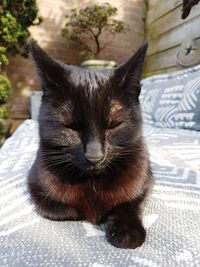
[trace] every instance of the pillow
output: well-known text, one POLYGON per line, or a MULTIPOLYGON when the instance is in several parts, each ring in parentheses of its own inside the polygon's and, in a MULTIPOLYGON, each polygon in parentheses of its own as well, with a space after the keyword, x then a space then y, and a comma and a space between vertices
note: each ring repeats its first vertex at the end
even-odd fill
POLYGON ((200 65, 194 67, 189 69, 168 74, 156 75, 146 79, 142 80, 142 87, 140 96, 140 100, 142 109, 143 119, 144 123, 157 127, 162 128, 179 128, 195 130, 200 131, 200 65))
POLYGON ((31 100, 31 117, 34 121, 38 121, 39 112, 41 103, 42 95, 42 91, 34 91, 33 93, 32 91, 31 100))

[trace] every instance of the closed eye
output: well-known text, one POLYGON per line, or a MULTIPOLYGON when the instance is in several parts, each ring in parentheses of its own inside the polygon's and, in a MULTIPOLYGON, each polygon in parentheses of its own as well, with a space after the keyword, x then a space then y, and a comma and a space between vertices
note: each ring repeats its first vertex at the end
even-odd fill
POLYGON ((69 124, 64 124, 65 127, 74 131, 79 131, 80 129, 80 127, 76 124, 73 123, 69 124))
POLYGON ((108 125, 107 129, 113 129, 121 125, 123 123, 120 121, 111 121, 108 125))

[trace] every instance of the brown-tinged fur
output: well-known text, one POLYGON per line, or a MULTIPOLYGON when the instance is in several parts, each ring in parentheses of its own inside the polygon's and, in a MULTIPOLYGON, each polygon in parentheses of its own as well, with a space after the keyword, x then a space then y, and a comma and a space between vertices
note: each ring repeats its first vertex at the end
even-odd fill
POLYGON ((40 133, 40 145, 36 159, 29 174, 28 181, 29 190, 37 211, 43 217, 54 220, 86 220, 92 223, 101 223, 105 224, 106 238, 115 246, 125 248, 134 248, 140 246, 144 242, 146 234, 141 222, 142 214, 142 207, 152 184, 151 173, 149 165, 148 155, 142 135, 141 116, 138 99, 140 87, 139 83, 146 47, 142 47, 128 62, 114 70, 105 70, 94 72, 71 66, 67 66, 51 58, 36 45, 32 43, 31 50, 39 72, 44 93, 39 119, 40 133))

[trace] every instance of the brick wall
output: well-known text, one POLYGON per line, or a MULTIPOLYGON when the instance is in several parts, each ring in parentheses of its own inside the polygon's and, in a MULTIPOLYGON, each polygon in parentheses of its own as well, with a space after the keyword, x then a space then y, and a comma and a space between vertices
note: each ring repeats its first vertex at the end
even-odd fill
MULTIPOLYGON (((30 28, 32 35, 45 50, 55 57, 67 63, 74 64, 78 64, 82 61, 79 56, 79 48, 75 46, 71 47, 67 47, 63 38, 60 33, 65 21, 65 16, 71 8, 81 6, 87 2, 84 0, 75 1, 77 0, 38 0, 39 13, 43 18, 43 22, 39 25, 30 28)), ((104 59, 114 60, 120 63, 128 58, 138 47, 144 41, 144 29, 145 7, 145 0, 109 0, 108 2, 114 5, 118 8, 118 18, 124 20, 129 26, 129 31, 125 34, 118 35, 110 46, 104 50, 101 57, 104 59)), ((13 110, 13 117, 22 119, 28 117, 28 107, 29 103, 27 99, 31 90, 38 90, 38 85, 32 63, 30 59, 24 59, 18 55, 16 58, 11 58, 10 63, 7 69, 8 74, 11 79, 13 86, 13 93, 12 93, 14 101, 13 110)), ((102 3, 106 2, 105 0, 99 0, 95 2, 102 3)))

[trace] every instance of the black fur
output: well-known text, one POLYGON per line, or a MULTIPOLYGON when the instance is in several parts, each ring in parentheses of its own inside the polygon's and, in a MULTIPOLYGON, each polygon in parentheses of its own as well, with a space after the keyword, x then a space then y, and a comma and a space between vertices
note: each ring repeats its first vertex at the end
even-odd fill
POLYGON ((29 174, 28 183, 30 192, 39 214, 47 218, 57 220, 80 220, 84 219, 94 223, 104 222, 107 238, 114 246, 126 248, 135 248, 144 242, 146 234, 141 222, 141 207, 145 200, 151 184, 151 177, 147 152, 142 135, 142 124, 140 108, 138 97, 140 92, 140 78, 147 45, 142 46, 133 57, 124 64, 113 70, 91 71, 77 67, 66 65, 50 57, 36 44, 32 43, 30 47, 38 72, 43 90, 43 96, 39 119, 40 145, 36 160, 29 174))

